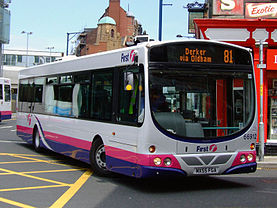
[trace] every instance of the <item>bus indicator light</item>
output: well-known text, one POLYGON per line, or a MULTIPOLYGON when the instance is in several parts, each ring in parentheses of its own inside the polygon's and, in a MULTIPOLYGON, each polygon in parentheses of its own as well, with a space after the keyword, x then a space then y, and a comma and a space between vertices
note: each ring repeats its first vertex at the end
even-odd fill
POLYGON ((156 151, 156 147, 153 145, 149 147, 149 151, 150 153, 154 153, 156 151))

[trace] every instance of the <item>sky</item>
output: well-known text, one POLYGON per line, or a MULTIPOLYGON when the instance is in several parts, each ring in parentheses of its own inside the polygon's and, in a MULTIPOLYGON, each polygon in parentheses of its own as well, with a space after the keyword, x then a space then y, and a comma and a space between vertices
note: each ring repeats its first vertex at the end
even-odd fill
MULTIPOLYGON (((109 5, 109 0, 12 0, 8 8, 11 12, 10 43, 4 45, 5 48, 20 49, 26 49, 27 45, 27 35, 20 32, 24 31, 33 33, 29 37, 29 50, 36 50, 47 51, 47 47, 55 47, 51 51, 60 52, 66 52, 67 33, 76 32, 81 32, 85 28, 96 28, 99 19, 103 14, 105 10, 109 5)), ((163 27, 162 40, 172 40, 177 39, 176 35, 180 34, 184 36, 188 35, 188 11, 183 7, 190 3, 194 2, 194 0, 163 0, 163 4, 174 4, 171 6, 163 6, 163 27)), ((136 19, 141 23, 143 27, 152 39, 158 40, 159 5, 159 0, 121 0, 121 7, 126 11, 132 12, 136 19)), ((198 0, 199 3, 203 3, 205 0, 198 0)))

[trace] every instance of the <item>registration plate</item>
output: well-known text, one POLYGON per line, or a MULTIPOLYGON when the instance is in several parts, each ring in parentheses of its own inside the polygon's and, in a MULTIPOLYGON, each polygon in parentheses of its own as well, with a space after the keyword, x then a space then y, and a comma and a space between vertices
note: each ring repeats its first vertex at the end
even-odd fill
POLYGON ((194 170, 194 174, 214 174, 218 173, 218 168, 216 167, 203 167, 199 168, 195 168, 194 170))

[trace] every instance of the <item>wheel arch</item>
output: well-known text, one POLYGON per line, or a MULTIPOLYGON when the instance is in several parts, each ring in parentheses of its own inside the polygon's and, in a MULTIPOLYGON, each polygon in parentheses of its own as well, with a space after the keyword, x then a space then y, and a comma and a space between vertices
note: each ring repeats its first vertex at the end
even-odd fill
POLYGON ((32 139, 33 143, 34 142, 35 136, 36 131, 39 131, 37 125, 35 124, 33 128, 32 139))
POLYGON ((94 136, 92 140, 90 151, 92 151, 92 147, 93 148, 96 141, 100 141, 101 143, 105 145, 103 140, 101 136, 98 134, 94 136))

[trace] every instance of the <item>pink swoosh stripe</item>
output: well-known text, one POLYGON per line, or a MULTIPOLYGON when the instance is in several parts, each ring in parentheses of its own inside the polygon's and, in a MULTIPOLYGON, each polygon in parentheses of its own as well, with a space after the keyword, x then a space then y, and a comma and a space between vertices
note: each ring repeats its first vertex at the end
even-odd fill
MULTIPOLYGON (((71 145, 82 149, 89 150, 90 150, 91 146, 91 142, 75 138, 58 134, 50 132, 44 131, 44 135, 46 138, 47 139, 61 143, 71 145)), ((17 125, 17 131, 28 134, 33 134, 33 128, 17 125)))
POLYGON ((11 115, 12 113, 12 111, 1 111, 0 114, 3 115, 11 115))
POLYGON ((33 134, 33 128, 22 126, 21 125, 17 125, 17 131, 28 134, 33 134))
MULTIPOLYGON (((162 167, 181 169, 181 167, 178 161, 173 155, 167 154, 163 154, 159 155, 155 154, 141 154, 121 149, 109 146, 105 146, 106 155, 125 161, 145 166, 162 167), (153 160, 158 157, 163 161, 165 158, 169 158, 172 160, 172 164, 170 166, 166 166, 163 162, 158 166, 154 164, 153 160)), ((44 134, 47 139, 61 143, 66 144, 87 150, 90 150, 91 146, 91 142, 71 137, 58 134, 50 132, 44 131, 44 134)), ((17 125, 17 131, 23 132, 24 133, 31 134, 33 133, 33 129, 28 127, 17 125)))
POLYGON ((132 152, 109 146, 105 146, 105 149, 106 155, 119 159, 133 163, 137 163, 137 164, 145 166, 162 167, 167 167, 181 169, 181 167, 177 159, 172 155, 166 154, 162 155, 158 155, 142 154, 132 152), (169 158, 172 160, 172 164, 170 166, 166 166, 162 161, 162 164, 158 166, 154 164, 153 160, 158 157, 163 161, 165 158, 169 158))
POLYGON ((50 132, 44 131, 44 134, 47 139, 61 143, 66 144, 77 147, 82 149, 89 150, 90 150, 91 146, 91 142, 80 139, 75 138, 58 134, 50 132))

